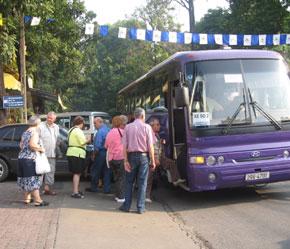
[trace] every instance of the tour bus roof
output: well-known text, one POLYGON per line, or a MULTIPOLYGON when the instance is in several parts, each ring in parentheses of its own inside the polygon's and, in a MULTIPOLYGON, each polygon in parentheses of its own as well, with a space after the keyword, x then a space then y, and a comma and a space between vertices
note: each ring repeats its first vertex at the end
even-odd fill
POLYGON ((243 49, 224 49, 222 50, 210 50, 190 51, 178 52, 169 57, 169 58, 158 64, 141 77, 130 83, 118 92, 119 94, 123 92, 127 89, 141 81, 145 79, 165 66, 169 64, 174 61, 179 62, 186 63, 192 61, 220 60, 227 59, 280 59, 283 57, 278 53, 273 51, 265 50, 243 49))

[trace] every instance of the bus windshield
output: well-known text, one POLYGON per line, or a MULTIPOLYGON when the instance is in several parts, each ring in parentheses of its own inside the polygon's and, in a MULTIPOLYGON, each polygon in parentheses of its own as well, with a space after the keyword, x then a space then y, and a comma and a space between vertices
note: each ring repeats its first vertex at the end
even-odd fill
POLYGON ((186 64, 186 78, 188 82, 191 93, 191 100, 190 105, 192 116, 192 127, 226 125, 234 117, 233 124, 246 124, 253 123, 262 124, 270 121, 261 112, 257 112, 254 107, 257 105, 261 107, 263 111, 279 122, 290 120, 290 81, 287 72, 287 67, 281 60, 269 59, 244 59, 240 60, 222 60, 194 62, 186 64))

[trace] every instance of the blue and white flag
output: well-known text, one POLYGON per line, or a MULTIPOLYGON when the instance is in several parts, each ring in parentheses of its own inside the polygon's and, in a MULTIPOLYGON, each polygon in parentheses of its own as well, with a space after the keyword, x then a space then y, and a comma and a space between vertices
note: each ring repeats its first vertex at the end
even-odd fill
POLYGON ((87 23, 85 27, 85 35, 93 35, 94 33, 94 24, 91 24, 87 23))
POLYGON ((169 39, 168 41, 172 43, 177 43, 177 32, 168 32, 169 34, 168 33, 169 39))
POLYGON ((261 46, 265 46, 266 44, 266 35, 265 34, 261 34, 260 36, 259 34, 259 45, 261 46))
POLYGON ((208 44, 208 35, 206 34, 199 34, 199 44, 204 45, 208 44))
POLYGON ((107 36, 108 34, 109 27, 106 25, 101 25, 99 31, 100 35, 103 36, 107 36))
POLYGON ((273 36, 273 45, 280 45, 280 34, 276 34, 274 35, 273 36))
POLYGON ((223 39, 222 34, 214 34, 214 40, 217 45, 223 45, 223 39))
POLYGON ((243 39, 244 45, 245 46, 251 46, 251 40, 252 36, 250 35, 244 35, 244 41, 243 39))
POLYGON ((153 30, 153 36, 152 40, 155 42, 160 42, 161 40, 161 31, 155 30, 153 30))
POLYGON ((146 30, 142 29, 137 29, 137 39, 140 40, 145 40, 146 38, 146 30))
POLYGON ((121 27, 119 27, 118 38, 120 38, 125 39, 127 34, 127 28, 121 27))
POLYGON ((41 18, 39 17, 32 17, 31 24, 31 26, 36 26, 40 24, 40 22, 41 18))
POLYGON ((192 42, 192 33, 184 33, 184 44, 191 44, 192 42))
POLYGON ((237 35, 235 34, 230 34, 229 37, 229 45, 233 46, 238 44, 237 35))
POLYGON ((290 44, 290 34, 287 34, 286 37, 286 44, 290 44))

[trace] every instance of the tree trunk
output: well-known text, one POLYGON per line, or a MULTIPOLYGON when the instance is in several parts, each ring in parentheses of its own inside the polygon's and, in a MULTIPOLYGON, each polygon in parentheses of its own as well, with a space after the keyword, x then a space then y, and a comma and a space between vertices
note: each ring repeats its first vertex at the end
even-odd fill
POLYGON ((26 70, 25 51, 25 32, 24 19, 24 15, 22 12, 19 16, 20 32, 19 44, 20 44, 19 50, 20 60, 20 77, 22 85, 22 93, 24 100, 24 118, 23 115, 23 111, 22 114, 22 122, 23 120, 26 124, 27 122, 27 95, 26 90, 27 92, 26 85, 26 70))
POLYGON ((4 97, 6 93, 5 89, 4 80, 4 76, 3 65, 0 60, 0 95, 1 99, 0 104, 1 105, 0 108, 0 126, 4 124, 6 124, 6 111, 7 110, 3 109, 3 95, 4 97))
MULTIPOLYGON (((190 31, 191 33, 195 32, 195 21, 194 6, 194 0, 188 0, 189 2, 188 1, 189 10, 188 8, 189 16, 189 23, 190 31)), ((193 51, 194 49, 194 44, 191 44, 191 47, 193 51)))

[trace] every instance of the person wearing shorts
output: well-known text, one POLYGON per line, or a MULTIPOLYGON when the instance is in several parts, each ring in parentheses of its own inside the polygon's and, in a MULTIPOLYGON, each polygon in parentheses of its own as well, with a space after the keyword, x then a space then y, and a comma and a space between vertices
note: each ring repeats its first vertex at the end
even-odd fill
POLYGON ((70 172, 73 174, 73 191, 71 195, 71 197, 76 198, 84 198, 83 194, 79 189, 80 177, 84 169, 85 164, 86 150, 86 144, 91 142, 89 137, 87 140, 82 130, 84 126, 84 121, 83 117, 79 116, 78 116, 74 119, 73 123, 73 127, 69 130, 68 137, 68 149, 66 155, 68 160, 68 164, 70 172))

